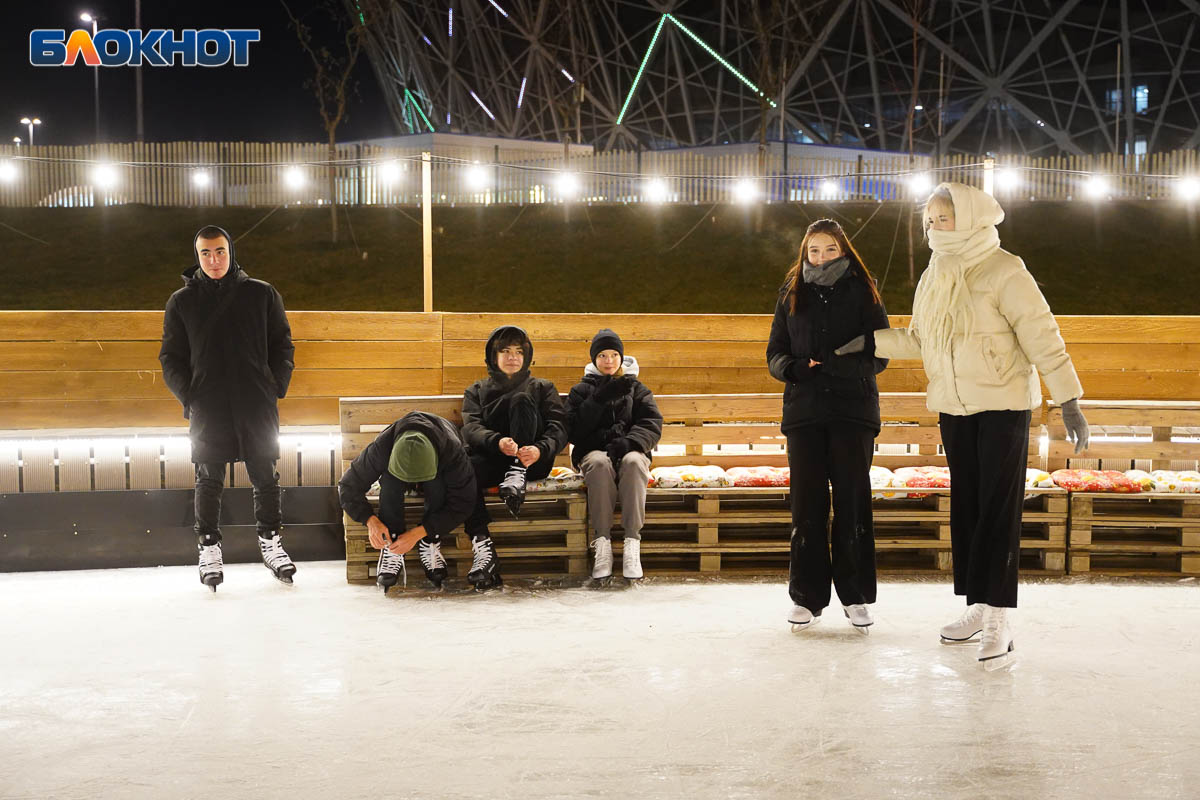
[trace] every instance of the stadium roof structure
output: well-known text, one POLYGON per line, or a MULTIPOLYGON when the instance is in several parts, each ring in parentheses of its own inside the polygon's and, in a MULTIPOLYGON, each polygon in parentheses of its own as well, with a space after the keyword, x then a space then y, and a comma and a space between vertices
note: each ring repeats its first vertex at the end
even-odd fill
POLYGON ((346 0, 347 8, 366 22, 369 56, 401 132, 442 131, 592 144, 599 149, 658 149, 781 139, 905 151, 927 154, 1004 152, 1036 155, 1151 152, 1200 146, 1200 0, 645 0, 346 0))

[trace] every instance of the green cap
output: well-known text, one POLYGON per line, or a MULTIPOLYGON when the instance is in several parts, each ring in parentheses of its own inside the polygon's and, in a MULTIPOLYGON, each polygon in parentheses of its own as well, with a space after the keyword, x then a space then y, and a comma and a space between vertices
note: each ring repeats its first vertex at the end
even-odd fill
POLYGON ((415 431, 404 431, 394 442, 388 466, 389 473, 400 480, 410 483, 419 483, 431 480, 437 475, 437 453, 429 439, 425 434, 415 431))

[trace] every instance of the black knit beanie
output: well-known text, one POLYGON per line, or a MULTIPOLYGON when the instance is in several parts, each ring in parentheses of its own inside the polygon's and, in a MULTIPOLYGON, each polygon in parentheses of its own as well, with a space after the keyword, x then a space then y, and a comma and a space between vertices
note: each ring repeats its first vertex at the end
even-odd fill
POLYGON ((601 351, 609 349, 616 350, 623 359, 624 355, 623 342, 615 332, 608 328, 599 330, 592 340, 590 351, 590 357, 593 365, 597 356, 601 351))

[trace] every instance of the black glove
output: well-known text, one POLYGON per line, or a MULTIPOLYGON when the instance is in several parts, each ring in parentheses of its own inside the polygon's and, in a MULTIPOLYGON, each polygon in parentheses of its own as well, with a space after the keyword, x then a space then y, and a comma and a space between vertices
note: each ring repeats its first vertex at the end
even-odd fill
POLYGON ((632 442, 626 437, 619 437, 612 440, 608 445, 606 449, 607 455, 613 463, 614 471, 619 474, 619 466, 624 457, 632 448, 632 442))
POLYGON ((787 374, 792 382, 797 383, 806 381, 813 377, 816 368, 809 366, 807 358, 797 358, 787 370, 787 374))
POLYGON ((627 394, 631 391, 634 379, 632 376, 626 375, 612 378, 598 389, 594 395, 596 400, 602 402, 607 402, 627 394))

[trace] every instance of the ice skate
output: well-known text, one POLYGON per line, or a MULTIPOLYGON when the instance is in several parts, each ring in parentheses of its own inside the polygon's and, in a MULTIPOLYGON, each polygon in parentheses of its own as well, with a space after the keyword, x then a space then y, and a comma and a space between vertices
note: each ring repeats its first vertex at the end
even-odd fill
POLYGON ((1014 643, 1007 617, 1007 608, 989 606, 984 606, 983 619, 983 632, 978 659, 987 671, 993 671, 1009 666, 1013 660, 1014 643))
POLYGON ((282 546, 280 533, 276 531, 269 537, 258 536, 258 541, 264 565, 271 571, 274 577, 283 583, 292 585, 296 567, 282 546))
POLYGON ((424 537, 418 543, 418 554, 426 577, 436 590, 441 590, 448 574, 447 562, 441 551, 441 541, 434 541, 424 537))
POLYGON ((526 468, 514 459, 513 463, 508 469, 499 485, 499 495, 512 515, 517 517, 524 500, 526 492, 526 468))
POLYGON ((626 537, 623 543, 622 576, 628 580, 637 580, 643 578, 643 572, 640 557, 640 540, 626 537))
POLYGON ((403 579, 403 586, 407 585, 407 577, 404 556, 395 554, 386 547, 380 553, 377 569, 377 585, 382 588, 384 594, 386 595, 390 589, 403 579))
POLYGON ((941 643, 949 645, 968 644, 983 632, 984 603, 975 603, 967 606, 966 611, 954 622, 941 628, 941 643))
POLYGON ((852 604, 843 607, 846 618, 850 621, 851 625, 860 633, 868 635, 873 622, 868 606, 864 604, 852 604))
POLYGON ((472 547, 474 555, 472 565, 467 577, 476 590, 481 592, 491 588, 498 587, 503 584, 498 565, 498 559, 493 541, 488 537, 472 540, 472 547))
POLYGON ((594 563, 591 575, 592 579, 599 580, 611 578, 613 567, 613 556, 611 538, 597 536, 592 542, 592 547, 594 551, 594 563))
POLYGON ((793 633, 810 628, 820 622, 820 614, 814 614, 808 609, 802 606, 794 605, 788 619, 793 633))
POLYGON ((198 564, 200 581, 216 593, 217 586, 223 582, 223 556, 220 541, 211 545, 206 546, 198 544, 199 560, 198 564))

